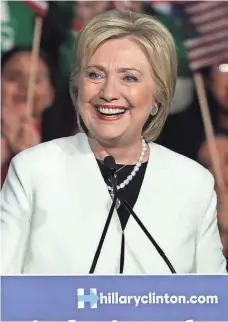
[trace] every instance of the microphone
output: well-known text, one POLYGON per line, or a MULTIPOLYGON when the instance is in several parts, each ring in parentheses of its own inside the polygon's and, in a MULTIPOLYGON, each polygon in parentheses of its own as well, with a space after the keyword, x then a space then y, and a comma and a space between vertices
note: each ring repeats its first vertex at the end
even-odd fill
POLYGON ((114 174, 114 171, 115 173, 117 167, 116 164, 115 160, 113 156, 106 156, 104 159, 104 164, 111 173, 114 174))
POLYGON ((115 160, 113 156, 108 156, 104 158, 104 165, 108 171, 108 178, 114 190, 117 189, 117 177, 116 173, 117 167, 115 160))
POLYGON ((117 189, 116 168, 117 168, 115 160, 112 156, 106 156, 104 160, 104 164, 106 167, 108 171, 108 176, 113 189, 113 201, 106 221, 100 240, 90 269, 89 274, 93 274, 95 270, 100 254, 106 235, 110 224, 111 220, 117 201, 117 189))

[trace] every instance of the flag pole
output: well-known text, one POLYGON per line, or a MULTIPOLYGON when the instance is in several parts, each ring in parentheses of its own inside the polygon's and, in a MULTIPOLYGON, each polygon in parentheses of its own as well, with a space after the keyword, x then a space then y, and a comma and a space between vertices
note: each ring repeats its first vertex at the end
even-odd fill
POLYGON ((27 100, 27 109, 28 115, 32 115, 33 113, 33 106, 35 87, 35 77, 36 79, 38 61, 40 46, 41 35, 42 31, 43 19, 41 16, 36 16, 35 23, 34 33, 32 51, 31 63, 29 79, 28 87, 27 100))
POLYGON ((196 71, 193 75, 195 82, 201 111, 206 137, 208 143, 209 151, 211 156, 213 169, 214 169, 215 177, 218 187, 221 192, 226 190, 225 189, 225 185, 224 180, 222 175, 220 159, 217 147, 211 118, 207 99, 205 89, 204 81, 201 73, 196 71))

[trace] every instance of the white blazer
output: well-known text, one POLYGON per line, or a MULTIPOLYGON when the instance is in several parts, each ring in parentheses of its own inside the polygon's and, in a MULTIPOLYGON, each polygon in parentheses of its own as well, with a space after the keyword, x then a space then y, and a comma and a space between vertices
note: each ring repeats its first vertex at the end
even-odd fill
MULTIPOLYGON (((87 138, 83 133, 71 137, 59 139, 33 147, 19 154, 12 160, 8 175, 2 191, 2 274, 88 274, 105 224, 112 201, 94 156, 89 146, 87 138)), ((134 210, 170 260, 176 271, 181 274, 190 273, 220 274, 226 273, 225 266, 217 223, 216 208, 216 198, 213 179, 207 170, 191 160, 154 143, 150 143, 150 156, 144 180, 134 210)), ((128 221, 125 231, 126 244, 124 274, 170 274, 169 269, 132 216, 128 221)), ((96 269, 95 274, 115 274, 119 272, 121 240, 121 224, 115 211, 108 231, 96 269)))

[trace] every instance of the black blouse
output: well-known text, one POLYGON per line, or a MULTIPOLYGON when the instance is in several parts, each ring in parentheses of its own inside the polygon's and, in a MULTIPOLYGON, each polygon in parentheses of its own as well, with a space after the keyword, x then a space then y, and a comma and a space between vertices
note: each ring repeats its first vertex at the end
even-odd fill
MULTIPOLYGON (((135 176, 133 177, 132 181, 130 181, 128 185, 118 191, 120 196, 129 203, 132 208, 133 208, 137 200, 143 181, 147 166, 148 162, 144 162, 141 166, 135 176)), ((118 164, 117 167, 117 183, 118 185, 122 183, 132 171, 133 170, 135 165, 128 165, 126 166, 118 164), (124 166, 123 170, 121 168, 124 166)), ((120 206, 117 210, 122 228, 122 230, 124 230, 128 221, 129 217, 129 213, 123 205, 120 205, 120 206)), ((98 160, 97 160, 100 170, 106 184, 108 185, 108 172, 106 168, 102 162, 98 160)))

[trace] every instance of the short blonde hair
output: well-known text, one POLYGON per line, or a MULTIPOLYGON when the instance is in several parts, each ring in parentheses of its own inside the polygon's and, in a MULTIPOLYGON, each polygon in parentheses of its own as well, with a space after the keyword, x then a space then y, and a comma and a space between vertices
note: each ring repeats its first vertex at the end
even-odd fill
MULTIPOLYGON (((148 141, 152 141, 156 140, 160 133, 166 120, 175 90, 177 71, 177 59, 174 41, 168 30, 160 23, 156 19, 144 14, 126 11, 122 12, 115 10, 111 10, 96 16, 82 29, 77 38, 75 52, 74 68, 70 80, 70 90, 72 99, 76 106, 77 84, 78 77, 88 63, 98 46, 108 40, 129 37, 135 41, 146 54, 152 70, 156 87, 155 101, 159 106, 159 111, 155 117, 149 117, 143 129, 143 135, 148 141)), ((78 109, 76 107, 78 124, 81 130, 88 132, 80 117, 78 109)))

